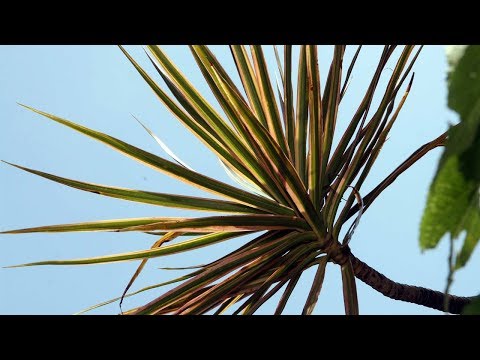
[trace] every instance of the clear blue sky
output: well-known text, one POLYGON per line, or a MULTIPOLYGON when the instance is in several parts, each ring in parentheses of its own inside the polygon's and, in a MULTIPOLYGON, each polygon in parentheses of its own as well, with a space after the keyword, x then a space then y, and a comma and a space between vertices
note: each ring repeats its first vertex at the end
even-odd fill
MULTIPOLYGON (((130 188, 205 196, 203 192, 135 162, 103 145, 20 107, 15 102, 21 102, 104 132, 155 153, 166 156, 161 149, 132 118, 131 113, 147 124, 189 165, 215 178, 232 183, 219 165, 217 159, 164 108, 116 46, 0 46, 0 158, 12 162, 59 175, 86 181, 130 188)), ((395 182, 364 215, 351 243, 352 251, 361 259, 397 282, 444 290, 447 266, 447 242, 443 241, 439 248, 422 254, 418 246, 418 228, 427 193, 440 153, 438 149, 429 154, 395 182)), ((60 223, 145 216, 193 216, 193 212, 132 203, 71 189, 0 163, 0 230, 60 223)), ((0 268, 0 314, 70 314, 94 304, 120 295, 138 263, 125 262, 113 264, 75 267, 34 267, 10 269, 0 268)), ((414 68, 416 74, 413 89, 383 151, 361 193, 365 194, 422 144, 438 136, 457 117, 446 108, 446 60, 442 46, 426 46, 414 68)), ((52 234, 4 235, 0 237, 0 267, 37 260, 75 258, 145 249, 156 239, 142 234, 78 233, 74 234, 52 234)), ((132 288, 137 289, 178 276, 180 272, 158 270, 159 266, 182 266, 203 263, 239 246, 244 241, 234 239, 226 243, 184 254, 151 260, 132 288)), ((361 55, 339 115, 340 128, 345 125, 363 95, 381 48, 367 45, 361 55)), ((357 280, 361 314, 435 314, 439 313, 420 306, 389 300, 357 280)), ((343 314, 343 304, 339 267, 329 264, 315 314, 343 314)), ((165 46, 167 52, 200 90, 215 102, 187 48, 182 46, 165 46)), ((474 295, 480 291, 474 268, 480 260, 477 249, 466 268, 456 274, 452 292, 458 295, 474 295)), ((300 312, 314 274, 313 270, 304 274, 286 309, 287 315, 300 312)), ((126 308, 141 304, 158 295, 162 290, 155 290, 124 301, 126 308)), ((213 46, 214 50, 230 72, 235 72, 227 47, 213 46)), ((332 50, 328 47, 320 47, 321 75, 325 78, 332 50)), ((151 67, 140 45, 126 47, 147 69, 151 67)), ((119 310, 115 303, 93 313, 115 314, 119 310)), ((270 300, 258 313, 270 313, 275 304, 270 300)), ((347 50, 347 62, 356 48, 352 47, 347 50)), ((386 69, 381 84, 385 83, 391 69, 386 69)), ((274 58, 270 56, 270 69, 274 70, 274 58)))

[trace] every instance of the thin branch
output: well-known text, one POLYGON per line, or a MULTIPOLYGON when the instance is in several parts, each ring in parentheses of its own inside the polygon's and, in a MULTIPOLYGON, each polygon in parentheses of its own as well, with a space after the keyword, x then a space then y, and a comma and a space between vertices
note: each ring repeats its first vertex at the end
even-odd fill
MULTIPOLYGON (((422 146, 417 150, 399 166, 376 187, 368 194, 363 198, 364 202, 364 211, 366 211, 376 198, 389 186, 397 179, 397 177, 419 160, 430 151, 435 148, 440 146, 444 146, 445 142, 447 138, 447 131, 437 138, 427 143, 422 146)), ((359 208, 358 204, 357 204, 351 208, 346 217, 345 220, 346 221, 356 213, 358 212, 359 208)))
POLYGON ((448 272, 445 290, 444 292, 445 296, 444 301, 444 312, 448 312, 450 298, 448 297, 453 280, 453 276, 455 271, 455 266, 454 261, 455 255, 454 240, 452 235, 451 234, 449 239, 450 247, 449 245, 448 267, 448 272))

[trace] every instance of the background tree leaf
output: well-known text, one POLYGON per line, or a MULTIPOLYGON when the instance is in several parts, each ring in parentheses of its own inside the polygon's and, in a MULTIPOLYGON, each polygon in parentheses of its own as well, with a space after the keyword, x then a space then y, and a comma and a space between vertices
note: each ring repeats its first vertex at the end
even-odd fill
POLYGON ((480 46, 470 46, 459 48, 449 48, 447 54, 450 66, 450 72, 448 76, 448 106, 459 114, 461 122, 449 129, 446 148, 440 160, 436 175, 431 185, 420 229, 420 245, 422 249, 434 248, 445 234, 449 233, 453 238, 457 238, 466 230, 466 237, 463 247, 457 257, 455 267, 459 268, 465 265, 480 238, 480 207, 479 199, 480 177, 480 165, 478 160, 480 153, 480 80, 480 46))
POLYGON ((476 315, 480 314, 480 298, 477 299, 467 306, 465 308, 462 314, 465 315, 476 315))

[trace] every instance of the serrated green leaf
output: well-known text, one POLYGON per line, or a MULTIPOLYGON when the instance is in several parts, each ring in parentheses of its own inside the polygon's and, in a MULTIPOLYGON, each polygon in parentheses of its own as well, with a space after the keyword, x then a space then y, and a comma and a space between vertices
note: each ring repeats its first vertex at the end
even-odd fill
POLYGON ((420 229, 420 245, 423 249, 435 247, 444 235, 448 233, 454 238, 458 238, 465 230, 466 237, 462 248, 456 259, 455 269, 464 267, 480 238, 480 164, 478 160, 480 156, 480 46, 469 46, 453 54, 449 54, 450 71, 448 79, 448 106, 459 114, 461 122, 457 125, 449 129, 447 143, 434 179, 431 185, 420 229))
POLYGON ((464 228, 465 214, 471 203, 472 197, 474 195, 476 185, 472 182, 467 182, 459 170, 459 162, 457 157, 450 157, 438 172, 431 186, 427 200, 427 204, 422 219, 420 229, 420 245, 422 249, 434 248, 446 233, 457 234, 464 228))

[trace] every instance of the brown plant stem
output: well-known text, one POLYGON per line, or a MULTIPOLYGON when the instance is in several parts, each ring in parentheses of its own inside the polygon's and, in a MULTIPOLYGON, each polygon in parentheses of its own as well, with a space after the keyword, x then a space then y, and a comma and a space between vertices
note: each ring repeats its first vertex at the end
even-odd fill
MULTIPOLYGON (((443 312, 446 298, 445 294, 441 292, 421 287, 397 283, 388 278, 357 258, 353 254, 349 254, 352 263, 355 275, 357 278, 377 291, 392 299, 408 302, 438 310, 443 312)), ((469 304, 476 297, 463 297, 451 295, 447 295, 448 301, 448 312, 454 314, 460 314, 465 306, 469 304)))

